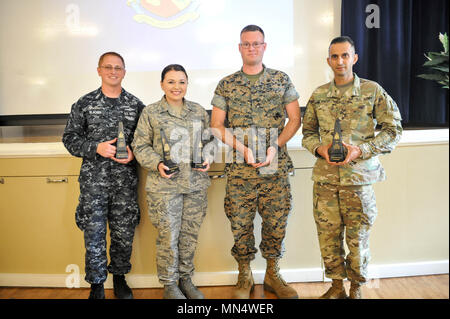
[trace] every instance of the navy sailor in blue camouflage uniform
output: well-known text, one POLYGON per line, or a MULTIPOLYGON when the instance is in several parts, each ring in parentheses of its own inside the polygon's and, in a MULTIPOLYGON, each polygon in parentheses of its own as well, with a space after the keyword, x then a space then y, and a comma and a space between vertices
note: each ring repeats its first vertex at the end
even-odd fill
POLYGON ((121 83, 126 73, 124 60, 117 52, 107 52, 100 57, 97 70, 102 80, 102 87, 85 95, 72 105, 71 112, 63 136, 63 144, 72 155, 83 158, 79 179, 80 187, 79 205, 76 210, 76 224, 84 233, 86 253, 85 258, 85 280, 91 284, 91 292, 89 298, 104 299, 104 282, 109 272, 113 274, 114 292, 117 297, 123 299, 133 299, 132 292, 126 282, 124 275, 130 271, 131 267, 130 259, 135 228, 139 222, 140 214, 137 197, 137 164, 130 146, 139 117, 144 105, 140 100, 122 88, 121 83), (122 121, 127 145, 128 159, 116 159, 116 145, 119 121, 122 121), (106 249, 106 241, 107 223, 109 223, 111 240, 109 266, 106 249))

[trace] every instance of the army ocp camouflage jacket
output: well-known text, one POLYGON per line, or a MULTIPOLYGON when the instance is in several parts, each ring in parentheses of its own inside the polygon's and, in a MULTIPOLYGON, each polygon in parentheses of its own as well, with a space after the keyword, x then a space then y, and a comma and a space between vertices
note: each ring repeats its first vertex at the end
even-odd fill
POLYGON ((307 105, 303 121, 303 138, 302 145, 314 155, 317 148, 322 145, 327 145, 332 142, 335 119, 340 118, 343 141, 348 144, 358 145, 363 154, 352 163, 342 166, 330 166, 323 158, 318 158, 313 169, 312 179, 317 182, 328 183, 336 185, 362 185, 371 184, 385 179, 385 172, 379 160, 378 155, 392 152, 402 135, 401 116, 396 104, 381 86, 375 82, 360 78, 355 74, 352 88, 347 90, 341 97, 334 81, 321 86, 314 91, 307 105), (381 126, 381 130, 377 135, 375 130, 377 122, 381 126))

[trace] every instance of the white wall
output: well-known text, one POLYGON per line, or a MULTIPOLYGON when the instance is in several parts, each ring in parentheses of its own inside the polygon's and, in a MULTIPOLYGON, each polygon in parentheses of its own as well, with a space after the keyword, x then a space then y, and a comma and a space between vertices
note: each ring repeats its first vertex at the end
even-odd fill
POLYGON ((127 68, 127 73, 123 84, 126 89, 137 96, 146 104, 159 100, 162 94, 159 84, 161 70, 169 63, 179 63, 186 67, 190 80, 187 98, 200 103, 207 109, 211 108, 210 102, 216 85, 221 78, 239 69, 242 65, 238 49, 240 31, 246 24, 259 24, 266 33, 267 48, 264 61, 267 66, 285 71, 290 75, 300 94, 300 104, 305 105, 313 90, 319 85, 329 80, 330 72, 325 60, 329 41, 340 33, 340 0, 281 0, 277 1, 261 0, 200 0, 184 1, 192 5, 178 13, 196 15, 194 19, 170 29, 166 29, 136 21, 137 12, 130 5, 136 1, 82 0, 22 0, 22 1, 0 1, 0 115, 25 114, 69 113, 71 105, 81 96, 99 87, 100 81, 96 71, 99 56, 106 51, 117 51, 124 56, 127 68))

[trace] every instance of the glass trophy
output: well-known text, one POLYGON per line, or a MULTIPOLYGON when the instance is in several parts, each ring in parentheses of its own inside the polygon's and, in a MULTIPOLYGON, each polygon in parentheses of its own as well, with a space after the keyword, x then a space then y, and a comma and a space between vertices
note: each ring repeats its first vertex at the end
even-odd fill
POLYGON ((125 135, 124 133, 123 122, 119 120, 118 128, 118 132, 116 146, 116 153, 115 157, 118 159, 127 159, 128 157, 128 153, 126 145, 125 135))
POLYGON ((253 153, 254 159, 256 164, 260 163, 265 162, 267 153, 265 142, 265 137, 259 136, 258 136, 257 132, 253 132, 251 145, 251 149, 253 153))
POLYGON ((328 151, 330 162, 340 162, 344 161, 347 155, 347 148, 343 145, 342 140, 342 132, 341 128, 340 121, 339 119, 336 119, 334 128, 332 144, 328 151))
POLYGON ((160 130, 161 139, 163 154, 163 161, 164 165, 168 167, 169 169, 164 172, 168 175, 175 173, 179 171, 179 167, 176 163, 172 161, 170 154, 170 146, 164 132, 162 128, 160 130))

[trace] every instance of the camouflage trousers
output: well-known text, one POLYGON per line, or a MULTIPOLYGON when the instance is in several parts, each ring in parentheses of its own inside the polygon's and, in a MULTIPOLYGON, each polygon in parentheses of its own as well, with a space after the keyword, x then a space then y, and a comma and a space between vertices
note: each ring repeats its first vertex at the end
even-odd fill
POLYGON ((286 231, 288 216, 291 210, 291 202, 292 198, 289 180, 287 176, 271 176, 251 179, 245 179, 233 177, 228 177, 226 188, 226 194, 224 202, 225 212, 231 224, 231 228, 234 238, 234 245, 231 250, 231 254, 238 261, 254 260, 257 250, 255 246, 254 227, 254 220, 257 210, 262 219, 261 240, 259 247, 264 258, 281 258, 284 253, 284 240, 286 231))
POLYGON ((377 215, 375 195, 372 185, 356 186, 339 186, 315 182, 313 190, 314 216, 317 229, 322 258, 324 263, 326 277, 334 279, 343 279, 347 278, 352 281, 363 283, 368 281, 367 267, 370 259, 369 240, 370 229, 374 222, 377 215), (349 251, 345 259, 344 241, 344 230, 346 243, 349 251))
POLYGON ((158 233, 156 241, 157 252, 156 254, 157 272, 160 283, 164 285, 170 284, 175 282, 180 278, 192 277, 194 270, 194 255, 197 244, 199 229, 206 214, 207 206, 207 194, 206 190, 202 190, 191 193, 185 194, 156 193, 148 192, 147 197, 149 212, 149 216, 158 233))
POLYGON ((90 283, 102 283, 106 280, 108 271, 113 274, 125 274, 129 272, 131 268, 130 259, 135 228, 139 222, 139 209, 137 199, 137 189, 119 188, 91 187, 93 188, 82 188, 78 206, 76 212, 76 222, 79 228, 84 231, 84 238, 86 251, 85 258, 85 269, 86 275, 85 280, 90 283), (107 230, 107 223, 109 223, 110 233, 110 263, 107 267, 108 260, 107 257, 107 242, 106 238, 107 230))

